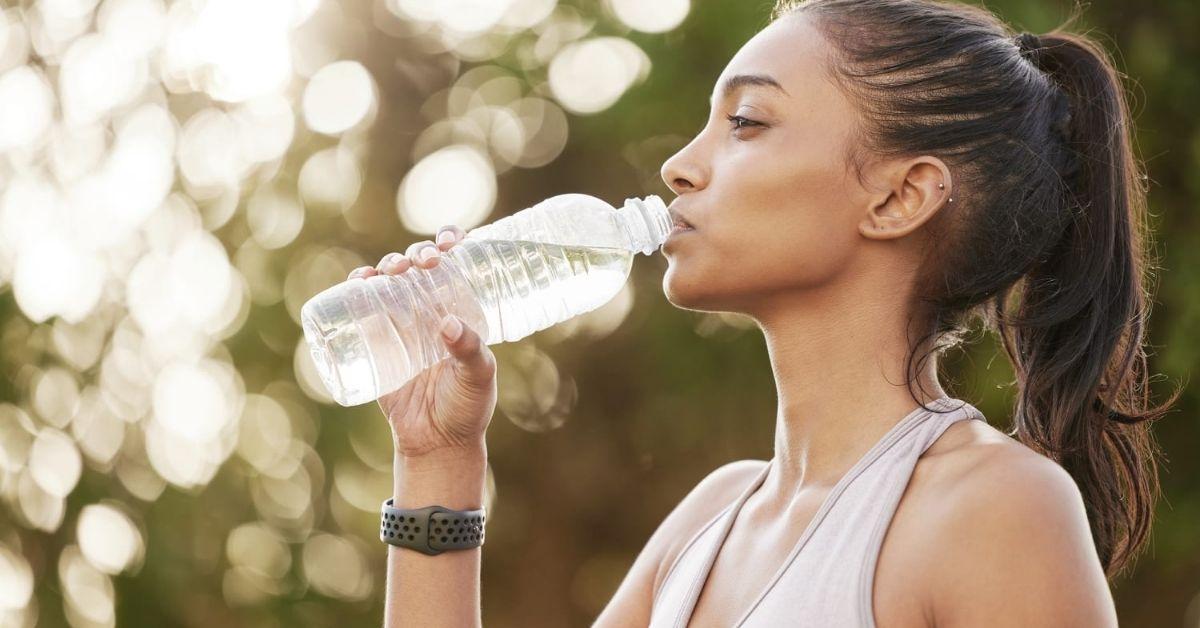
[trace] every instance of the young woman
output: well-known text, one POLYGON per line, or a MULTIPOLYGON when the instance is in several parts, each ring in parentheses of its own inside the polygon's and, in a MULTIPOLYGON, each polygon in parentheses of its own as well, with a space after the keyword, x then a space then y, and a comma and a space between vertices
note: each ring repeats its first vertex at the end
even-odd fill
MULTIPOLYGON (((774 457, 726 464, 698 483, 652 535, 596 626, 1111 626, 1117 621, 1107 580, 1127 567, 1148 538, 1157 486, 1155 450, 1147 425, 1173 403, 1150 406, 1143 337, 1149 305, 1143 182, 1130 149, 1130 121, 1118 76, 1104 52, 1089 39, 1064 32, 1017 35, 983 9, 924 0, 813 0, 777 7, 773 21, 734 56, 717 82, 708 122, 694 140, 663 165, 662 178, 678 195, 670 208, 681 227, 662 248, 670 263, 663 287, 671 303, 690 310, 739 312, 754 318, 765 335, 779 396, 774 457), (976 316, 1001 337, 1019 384, 1012 434, 996 431, 972 405, 947 395, 938 384, 937 356, 956 342, 976 316)), ((448 317, 443 338, 452 356, 379 402, 395 431, 397 507, 481 508, 486 451, 484 435, 496 402, 495 358, 475 331, 448 317)), ((388 626, 479 626, 479 548, 433 555, 391 548, 386 616, 388 626)), ((464 233, 451 226, 351 277, 431 267, 464 233)))

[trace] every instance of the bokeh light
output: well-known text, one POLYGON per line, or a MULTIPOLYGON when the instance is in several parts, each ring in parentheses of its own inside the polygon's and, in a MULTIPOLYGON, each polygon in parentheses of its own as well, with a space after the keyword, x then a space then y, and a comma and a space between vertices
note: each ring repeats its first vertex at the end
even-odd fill
POLYGON ((20 553, 14 552, 4 545, 0 545, 0 613, 7 611, 13 611, 22 609, 29 603, 33 590, 33 579, 31 567, 28 562, 20 553))
POLYGON ((574 381, 568 377, 564 377, 553 360, 548 355, 531 344, 519 344, 506 351, 503 358, 497 357, 503 367, 498 369, 498 409, 521 429, 533 432, 543 432, 560 427, 573 409, 577 394, 574 381))
MULTIPOLYGON (((18 148, 25 148, 36 140, 40 139, 52 121, 53 108, 55 104, 53 94, 44 77, 34 69, 22 65, 0 75, 0 151, 6 151, 18 148)), ((11 34, 13 28, 5 23, 5 30, 11 34)))
POLYGON ((568 109, 577 114, 593 114, 610 107, 634 84, 642 80, 648 75, 650 63, 644 52, 629 40, 617 37, 597 37, 569 44, 557 52, 549 68, 549 83, 554 96, 568 109))
POLYGON ((291 243, 299 234, 304 222, 304 212, 298 200, 292 195, 267 187, 263 187, 256 191, 249 201, 246 211, 247 222, 253 238, 263 248, 268 250, 281 248, 291 243))
POLYGON ((679 26, 689 12, 690 6, 690 0, 656 0, 652 3, 641 0, 607 0, 616 17, 631 28, 648 33, 660 33, 672 30, 679 26))
POLYGON ((318 211, 342 213, 354 204, 359 195, 362 183, 362 173, 354 154, 348 149, 337 147, 315 152, 306 160, 299 173, 299 193, 306 207, 318 211))
MULTIPOLYGON (((289 547, 284 538, 268 525, 260 522, 242 524, 231 531, 226 540, 226 558, 235 569, 243 570, 263 581, 275 582, 286 576, 291 567, 292 557, 289 547)), ((278 590, 278 584, 267 586, 278 590)))
POLYGON ((437 151, 424 158, 411 169, 399 187, 397 201, 401 222, 407 230, 419 234, 434 234, 442 225, 453 224, 469 229, 479 225, 492 210, 496 197, 495 173, 490 160, 477 149, 466 145, 455 145, 437 151))
POLYGON ((57 429, 46 427, 39 431, 30 450, 28 464, 30 475, 39 488, 47 494, 62 499, 73 490, 79 479, 82 469, 82 460, 79 450, 71 438, 57 429))
POLYGON ((363 122, 375 105, 375 89, 370 74, 360 63, 353 61, 338 61, 321 68, 312 78, 305 89, 303 97, 303 109, 305 121, 309 128, 317 132, 332 135, 341 133, 363 122))
POLYGON ((141 532, 129 516, 113 505, 105 504, 93 504, 84 507, 79 515, 77 526, 77 537, 81 552, 90 564, 106 574, 114 575, 135 567, 141 562, 144 552, 144 543, 141 532))
POLYGON ((353 540, 332 534, 324 533, 312 536, 304 545, 302 552, 303 571, 308 582, 316 590, 324 595, 349 600, 360 600, 367 596, 374 585, 374 579, 367 566, 361 547, 353 540))
POLYGON ((235 0, 211 0, 204 2, 173 3, 168 12, 162 60, 162 81, 173 92, 204 91, 215 99, 228 102, 240 102, 282 90, 290 82, 292 67, 288 33, 310 16, 315 4, 301 0, 245 3, 235 0))
POLYGON ((69 546, 60 553, 58 564, 58 576, 64 599, 64 610, 68 619, 74 626, 115 626, 115 592, 111 578, 88 562, 77 546, 69 546))

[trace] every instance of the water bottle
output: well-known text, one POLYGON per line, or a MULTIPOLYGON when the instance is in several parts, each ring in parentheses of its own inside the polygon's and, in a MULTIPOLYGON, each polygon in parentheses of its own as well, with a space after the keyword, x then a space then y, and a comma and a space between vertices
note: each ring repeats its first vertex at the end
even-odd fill
POLYGON ((438 325, 444 315, 454 313, 479 333, 487 344, 514 341, 605 304, 617 294, 628 277, 634 253, 652 254, 663 244, 673 225, 664 202, 657 196, 628 199, 620 210, 595 197, 581 194, 558 195, 495 222, 471 230, 430 269, 413 267, 401 274, 350 279, 314 295, 300 310, 303 332, 320 376, 336 402, 346 407, 366 403, 397 389, 425 369, 450 355, 436 334, 438 325))

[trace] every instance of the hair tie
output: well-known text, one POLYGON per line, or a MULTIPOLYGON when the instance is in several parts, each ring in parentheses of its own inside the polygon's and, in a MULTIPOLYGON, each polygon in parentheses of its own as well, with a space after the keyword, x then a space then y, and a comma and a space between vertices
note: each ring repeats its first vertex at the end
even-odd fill
POLYGON ((1014 38, 1015 43, 1019 51, 1021 56, 1031 61, 1036 66, 1039 60, 1039 52, 1042 47, 1042 43, 1039 36, 1026 32, 1022 32, 1014 38))

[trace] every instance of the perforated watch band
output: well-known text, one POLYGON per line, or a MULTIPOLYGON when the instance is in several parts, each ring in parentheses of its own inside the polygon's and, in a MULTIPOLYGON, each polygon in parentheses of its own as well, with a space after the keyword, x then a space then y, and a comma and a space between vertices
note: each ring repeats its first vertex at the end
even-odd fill
POLYGON ((482 546, 484 539, 485 509, 466 511, 451 510, 437 505, 416 509, 398 509, 393 506, 393 498, 382 503, 380 537, 385 543, 418 551, 428 555, 436 555, 448 550, 469 549, 482 546))

